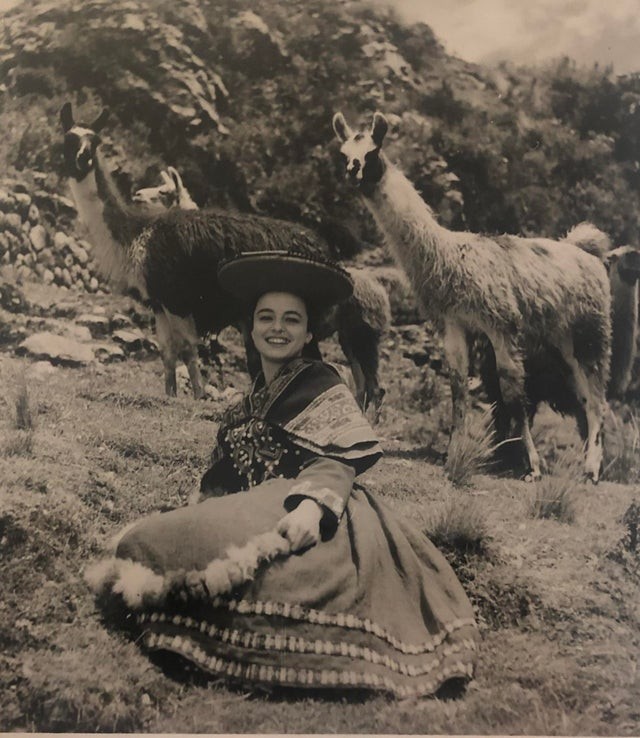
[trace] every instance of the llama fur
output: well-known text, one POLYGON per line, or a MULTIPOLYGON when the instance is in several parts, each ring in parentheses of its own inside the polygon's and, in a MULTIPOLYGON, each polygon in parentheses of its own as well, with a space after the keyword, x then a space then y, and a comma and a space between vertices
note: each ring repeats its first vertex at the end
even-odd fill
MULTIPOLYGON (((340 345, 349 363, 353 380, 353 390, 359 403, 365 410, 371 405, 374 410, 374 419, 378 419, 385 391, 379 384, 379 345, 382 337, 389 329, 391 322, 389 298, 384 288, 369 270, 347 267, 354 284, 353 293, 348 300, 332 308, 316 328, 317 338, 322 341, 337 332, 340 345)), ((158 212, 173 207, 184 209, 197 209, 179 173, 171 166, 161 173, 163 182, 157 187, 138 190, 133 197, 134 202, 142 203, 158 212)), ((256 356, 249 356, 249 367, 256 369, 259 365, 256 356)))
POLYGON ((542 343, 554 347, 570 367, 573 393, 582 407, 589 434, 584 470, 595 483, 599 478, 602 455, 602 426, 606 404, 605 391, 609 370, 610 338, 610 295, 606 269, 600 260, 566 241, 558 242, 543 238, 525 238, 509 235, 494 237, 464 232, 451 232, 437 223, 430 208, 403 173, 391 164, 381 149, 388 125, 383 115, 376 113, 370 133, 353 133, 340 112, 332 120, 345 162, 348 178, 355 184, 378 225, 397 264, 406 272, 423 310, 443 327, 445 356, 449 367, 453 409, 453 434, 462 432, 468 404, 468 332, 486 334, 494 350, 501 396, 515 419, 525 447, 529 481, 540 477, 540 460, 532 440, 526 409, 524 358, 542 343))

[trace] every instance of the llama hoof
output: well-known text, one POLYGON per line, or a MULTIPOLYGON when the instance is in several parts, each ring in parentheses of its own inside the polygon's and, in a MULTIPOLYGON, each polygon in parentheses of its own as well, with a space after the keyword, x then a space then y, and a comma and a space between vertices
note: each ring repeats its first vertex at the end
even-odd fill
POLYGON ((525 475, 523 479, 526 483, 531 483, 536 482, 541 480, 542 476, 539 471, 531 471, 525 475))
POLYGON ((591 482, 594 486, 598 484, 599 482, 599 476, 595 474, 592 472, 587 472, 586 475, 586 480, 591 482))

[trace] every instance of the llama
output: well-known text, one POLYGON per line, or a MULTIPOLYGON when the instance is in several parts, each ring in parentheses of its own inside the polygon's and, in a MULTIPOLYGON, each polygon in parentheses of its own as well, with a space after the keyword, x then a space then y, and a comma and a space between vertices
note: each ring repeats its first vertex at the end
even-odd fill
POLYGON ((212 210, 183 210, 176 208, 160 213, 150 213, 143 208, 126 204, 110 174, 99 149, 101 131, 109 117, 106 108, 91 125, 75 123, 70 103, 65 103, 60 113, 64 137, 64 157, 71 190, 81 219, 88 228, 97 265, 103 276, 120 288, 135 288, 144 299, 149 301, 154 312, 159 345, 164 368, 166 394, 175 396, 177 390, 175 370, 177 358, 181 358, 187 366, 195 398, 202 398, 205 394, 198 363, 197 348, 200 336, 218 332, 230 324, 242 329, 246 345, 250 344, 245 305, 227 293, 217 282, 218 262, 242 251, 283 250, 330 258, 327 244, 312 232, 298 225, 266 217, 212 210))
POLYGON ((589 223, 581 223, 573 228, 566 236, 566 240, 599 257, 605 265, 609 274, 612 302, 612 334, 610 376, 607 394, 609 398, 622 398, 631 381, 631 374, 637 350, 638 324, 638 311, 640 268, 640 250, 629 245, 613 248, 608 235, 589 223))
MULTIPOLYGON (((628 246, 612 249, 610 237, 590 223, 581 223, 573 228, 563 239, 602 260, 608 270, 612 302, 612 315, 611 372, 606 398, 611 399, 623 396, 629 384, 636 351, 638 308, 638 280, 640 276, 640 252, 628 246)), ((570 370, 552 346, 541 343, 524 357, 525 377, 525 389, 529 422, 532 423, 540 404, 546 401, 556 412, 575 417, 582 440, 586 441, 588 432, 583 413, 570 386, 570 370)), ((511 459, 511 447, 500 443, 511 436, 512 419, 502 400, 493 349, 484 337, 475 337, 475 354, 479 360, 478 368, 487 397, 493 408, 495 435, 505 461, 511 459)))
MULTIPOLYGON (((387 332, 391 323, 391 314, 389 298, 385 289, 376 279, 373 273, 363 269, 347 267, 354 284, 354 294, 345 302, 332 308, 316 328, 317 338, 323 340, 337 332, 340 345, 350 367, 353 383, 352 389, 360 406, 365 410, 372 406, 374 421, 378 421, 385 392, 379 381, 379 345, 383 335, 387 332)), ((160 173, 164 182, 156 188, 139 189, 134 195, 133 200, 156 210, 162 210, 175 206, 185 209, 198 209, 178 173, 172 166, 160 173)), ((248 355, 248 363, 254 373, 259 367, 258 356, 248 355)))
MULTIPOLYGON (((88 228, 99 271, 118 288, 133 288, 151 304, 156 320, 156 330, 164 370, 166 394, 176 396, 176 364, 179 357, 187 366, 195 399, 204 397, 205 391, 198 364, 197 348, 201 337, 232 325, 242 331, 249 359, 252 351, 245 305, 228 294, 217 282, 218 262, 242 251, 285 250, 331 258, 327 243, 310 230, 298 225, 266 217, 221 211, 175 208, 157 213, 125 203, 102 158, 99 133, 106 123, 108 112, 105 108, 92 125, 75 124, 70 103, 65 103, 60 114, 64 137, 65 162, 80 218, 88 228)), ((346 319, 339 329, 339 342, 358 356, 364 354, 363 367, 372 367, 375 372, 373 383, 377 388, 377 343, 375 348, 376 364, 360 348, 359 326, 346 319)), ((360 389, 360 404, 380 402, 383 394, 365 384, 360 389)), ((250 370, 255 374, 257 367, 249 361, 250 370)))
POLYGON ((632 371, 637 350, 639 285, 640 275, 640 250, 627 245, 612 250, 604 257, 608 266, 612 292, 612 361, 610 382, 608 391, 611 398, 622 398, 629 387, 632 377, 632 371))
POLYGON ((554 348, 570 371, 572 393, 579 404, 588 429, 584 472, 594 483, 598 482, 602 460, 602 428, 606 406, 605 391, 608 378, 610 346, 610 295, 606 270, 601 261, 568 242, 505 235, 497 237, 450 231, 438 224, 430 208, 399 169, 391 164, 381 149, 389 125, 384 116, 376 112, 370 132, 353 132, 340 112, 333 117, 333 128, 340 142, 348 178, 355 184, 383 234, 397 264, 406 271, 425 313, 439 320, 444 329, 444 351, 449 369, 453 411, 453 435, 462 431, 468 405, 468 333, 483 333, 493 346, 501 395, 523 441, 528 467, 527 482, 541 478, 540 460, 531 435, 527 411, 524 358, 541 342, 554 348))
POLYGON ((132 199, 134 203, 139 203, 155 210, 161 210, 176 206, 184 210, 197 210, 198 206, 183 183, 181 176, 174 167, 169 166, 166 171, 162 170, 160 174, 163 181, 160 186, 140 189, 135 192, 132 199))

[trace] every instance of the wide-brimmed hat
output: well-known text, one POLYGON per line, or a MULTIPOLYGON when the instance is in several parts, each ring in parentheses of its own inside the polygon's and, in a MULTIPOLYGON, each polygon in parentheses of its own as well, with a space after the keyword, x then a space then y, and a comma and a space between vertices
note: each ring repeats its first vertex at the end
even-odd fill
POLYGON ((353 283, 349 274, 335 262, 290 251, 275 251, 245 252, 220 264, 218 271, 219 282, 221 286, 235 296, 250 304, 255 303, 259 297, 267 292, 286 292, 296 294, 304 300, 309 309, 322 310, 347 299, 353 293, 353 283))

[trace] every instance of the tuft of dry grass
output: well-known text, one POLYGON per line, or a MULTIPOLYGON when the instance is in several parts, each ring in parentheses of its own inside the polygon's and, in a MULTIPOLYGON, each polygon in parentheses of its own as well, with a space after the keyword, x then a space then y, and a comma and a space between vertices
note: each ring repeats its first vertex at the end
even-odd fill
POLYGON ((33 454, 34 438, 34 434, 32 430, 16 430, 11 438, 5 441, 2 448, 3 455, 8 457, 15 456, 30 456, 33 454))
POLYGON ((544 519, 554 519, 560 522, 569 524, 575 521, 575 499, 576 493, 583 484, 583 467, 582 454, 574 448, 569 448, 559 455, 549 473, 536 483, 534 493, 530 503, 530 513, 533 518, 544 519))
POLYGON ((490 539, 485 513, 477 503, 467 501, 463 502, 455 498, 442 508, 438 514, 434 517, 425 532, 427 536, 437 547, 450 552, 456 552, 464 556, 473 555, 482 555, 487 553, 490 539))
POLYGON ((604 480, 627 484, 632 484, 640 482, 640 419, 637 413, 631 412, 625 420, 613 412, 610 412, 610 420, 607 424, 604 448, 603 471, 602 476, 604 480))
POLYGON ((34 414, 32 411, 27 385, 23 382, 20 386, 15 401, 15 412, 13 420, 13 434, 2 444, 2 453, 6 456, 29 456, 33 454, 34 431, 34 414))
POLYGON ((20 430, 29 431, 34 429, 34 419, 31 406, 28 389, 26 383, 21 383, 15 403, 15 427, 20 430))
POLYGON ((454 486, 461 487, 469 485, 473 476, 484 471, 489 465, 497 448, 493 439, 493 409, 489 407, 480 414, 467 414, 463 427, 460 431, 453 434, 448 447, 445 469, 447 475, 454 486))

